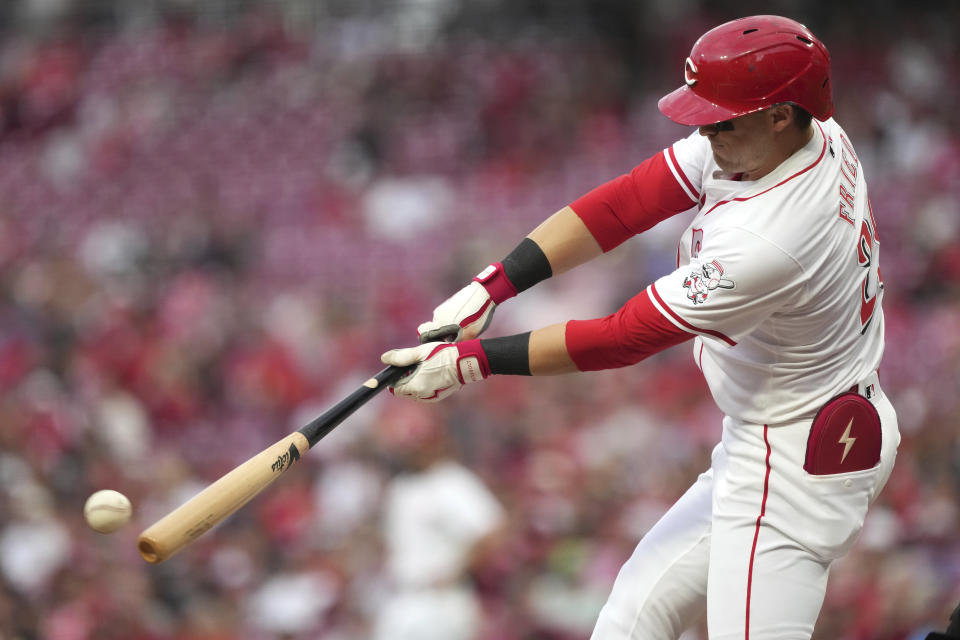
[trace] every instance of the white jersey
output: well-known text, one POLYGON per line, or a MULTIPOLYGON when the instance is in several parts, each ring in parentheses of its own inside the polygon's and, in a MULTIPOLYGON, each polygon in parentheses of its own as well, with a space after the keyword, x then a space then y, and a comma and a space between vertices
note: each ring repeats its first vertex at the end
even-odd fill
POLYGON ((474 473, 449 459, 436 463, 422 472, 397 476, 389 486, 385 501, 384 528, 389 573, 398 586, 408 588, 454 583, 461 579, 474 545, 501 525, 504 515, 502 506, 491 492, 474 473))
POLYGON ((677 270, 653 283, 647 290, 657 309, 675 325, 696 334, 693 354, 719 408, 726 414, 750 422, 771 425, 811 416, 831 397, 861 381, 878 368, 884 345, 877 235, 862 167, 847 136, 833 118, 824 123, 814 120, 812 140, 772 172, 756 181, 737 181, 716 165, 708 139, 695 132, 663 152, 670 167, 690 197, 699 202, 699 212, 683 234, 677 252, 677 270))

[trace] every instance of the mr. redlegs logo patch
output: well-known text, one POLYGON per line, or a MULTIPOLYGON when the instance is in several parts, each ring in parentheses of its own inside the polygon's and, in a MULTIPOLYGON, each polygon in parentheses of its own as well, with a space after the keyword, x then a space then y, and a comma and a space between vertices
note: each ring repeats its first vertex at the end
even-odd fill
POLYGON ((699 272, 693 271, 683 280, 683 287, 689 290, 686 296, 696 304, 700 304, 706 302, 710 291, 720 288, 725 289, 732 289, 736 286, 734 281, 723 277, 724 270, 720 262, 715 260, 703 263, 699 272))

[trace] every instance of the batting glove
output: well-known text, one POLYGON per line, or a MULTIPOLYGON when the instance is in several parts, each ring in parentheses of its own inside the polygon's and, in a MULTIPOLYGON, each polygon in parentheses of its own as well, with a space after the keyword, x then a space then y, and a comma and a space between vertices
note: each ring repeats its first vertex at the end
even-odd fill
POLYGON ((422 324, 417 328, 421 343, 450 339, 457 341, 473 339, 480 335, 487 327, 492 319, 494 310, 498 304, 518 293, 504 272, 502 264, 498 262, 489 266, 474 278, 472 282, 449 298, 434 309, 432 320, 422 324))
POLYGON ((433 342, 410 348, 390 350, 381 356, 381 360, 386 364, 402 367, 420 363, 412 373, 399 380, 390 390, 396 395, 408 397, 419 402, 436 402, 456 392, 465 384, 479 381, 491 375, 486 355, 478 339, 455 343, 433 342))

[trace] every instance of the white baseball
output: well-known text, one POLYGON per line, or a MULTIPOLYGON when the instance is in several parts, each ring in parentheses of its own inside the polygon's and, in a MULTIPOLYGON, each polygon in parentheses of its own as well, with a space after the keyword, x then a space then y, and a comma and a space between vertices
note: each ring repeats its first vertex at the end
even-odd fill
POLYGON ((132 513, 132 506, 130 500, 123 494, 115 490, 105 489, 93 493, 87 500, 84 506, 84 516, 87 523, 94 530, 106 534, 115 532, 128 522, 132 513))

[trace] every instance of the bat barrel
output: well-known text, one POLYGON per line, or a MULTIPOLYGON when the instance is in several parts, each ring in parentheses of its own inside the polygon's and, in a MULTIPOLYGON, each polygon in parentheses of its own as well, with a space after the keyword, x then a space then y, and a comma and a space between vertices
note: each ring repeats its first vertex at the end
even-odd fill
POLYGON ((310 448, 302 433, 294 432, 236 467, 182 505, 153 524, 140 535, 137 542, 138 551, 147 562, 160 563, 194 540, 244 505, 286 471, 310 448))
POLYGON ((148 563, 162 562, 244 505, 281 475, 313 445, 374 396, 414 368, 389 366, 372 377, 353 393, 307 425, 259 453, 226 474, 182 505, 153 524, 138 537, 137 550, 148 563))

